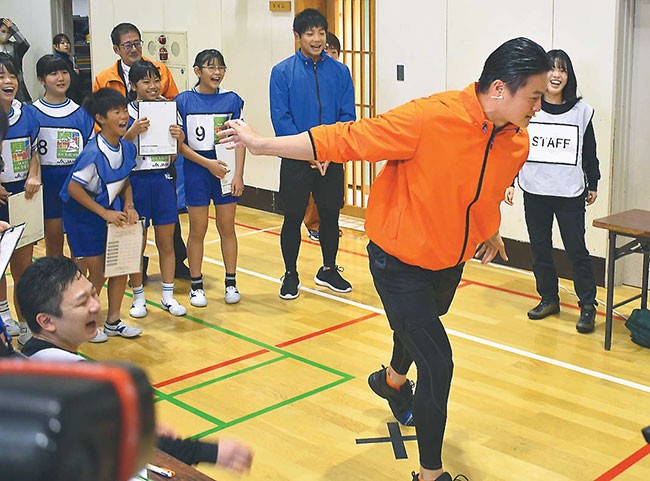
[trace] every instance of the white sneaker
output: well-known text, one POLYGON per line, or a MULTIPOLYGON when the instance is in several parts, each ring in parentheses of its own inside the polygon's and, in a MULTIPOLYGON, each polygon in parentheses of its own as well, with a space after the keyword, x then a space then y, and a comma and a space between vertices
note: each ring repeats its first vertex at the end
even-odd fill
POLYGON ((190 289, 190 304, 195 307, 203 307, 207 306, 207 299, 205 293, 203 289, 195 289, 197 290, 190 289))
POLYGON ((89 342, 94 343, 102 343, 107 341, 108 340, 108 336, 99 328, 97 328, 96 336, 89 340, 89 342))
POLYGON ((146 302, 147 301, 134 301, 130 310, 130 316, 134 318, 142 318, 146 316, 147 315, 146 302))
POLYGON ((28 341, 32 338, 32 333, 29 329, 28 327, 20 327, 19 330, 20 332, 18 338, 18 342, 22 347, 28 341))
POLYGON ((165 310, 169 311, 172 315, 177 316, 181 316, 185 315, 187 311, 185 307, 180 304, 175 298, 172 298, 169 303, 165 303, 165 301, 161 299, 161 307, 165 310))
POLYGON ((228 304, 235 304, 237 303, 241 300, 241 296, 238 290, 235 286, 229 286, 225 288, 225 302, 228 304))
POLYGON ((121 336, 127 338, 131 338, 139 336, 142 332, 142 329, 137 327, 127 325, 121 320, 115 325, 111 325, 107 323, 104 324, 104 332, 107 336, 111 337, 116 336, 121 336))
POLYGON ((8 334, 13 337, 18 336, 20 333, 20 327, 18 323, 18 322, 11 318, 3 322, 5 326, 8 334))

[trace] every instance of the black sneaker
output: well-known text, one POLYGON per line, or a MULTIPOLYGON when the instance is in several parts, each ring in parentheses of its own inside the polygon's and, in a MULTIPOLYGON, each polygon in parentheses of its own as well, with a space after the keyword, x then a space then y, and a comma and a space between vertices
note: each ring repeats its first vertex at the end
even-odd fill
MULTIPOLYGON (((469 481, 467 477, 461 474, 458 475, 452 480, 450 473, 445 472, 437 478, 436 481, 469 481)), ((419 474, 414 472, 412 472, 412 481, 419 481, 419 474)))
POLYGON ((341 276, 339 272, 343 272, 343 268, 339 266, 334 266, 333 268, 325 269, 321 267, 315 276, 314 281, 317 285, 327 287, 335 292, 344 293, 349 293, 352 289, 351 284, 341 276))
POLYGON ((591 305, 586 305, 581 308, 581 313, 578 321, 576 325, 576 329, 579 333, 583 333, 585 334, 594 332, 595 328, 595 321, 596 311, 595 306, 591 305))
POLYGON ((402 424, 406 426, 414 426, 414 421, 412 412, 413 400, 412 382, 408 379, 398 390, 388 385, 386 381, 386 372, 387 368, 382 366, 382 369, 371 374, 368 378, 368 384, 375 394, 387 400, 390 408, 395 418, 402 424))
POLYGON ((560 307, 558 302, 550 301, 542 299, 540 303, 532 309, 528 311, 527 315, 531 319, 535 320, 539 320, 549 316, 560 312, 560 307))
POLYGON ((299 290, 300 286, 299 277, 297 272, 289 272, 287 271, 282 278, 282 285, 280 291, 279 297, 286 300, 296 299, 299 295, 299 290))

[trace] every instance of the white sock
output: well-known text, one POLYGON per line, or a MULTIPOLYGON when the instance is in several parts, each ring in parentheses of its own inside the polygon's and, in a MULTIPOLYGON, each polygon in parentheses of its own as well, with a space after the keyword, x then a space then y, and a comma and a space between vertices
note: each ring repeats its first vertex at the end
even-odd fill
POLYGON ((5 301, 0 301, 0 318, 3 322, 6 321, 12 320, 12 317, 11 312, 9 308, 8 300, 3 300, 5 301))
POLYGON ((139 285, 141 286, 133 287, 133 304, 136 305, 145 305, 146 301, 144 292, 143 285, 139 285))
POLYGON ((169 304, 174 298, 174 283, 164 283, 163 281, 162 286, 162 299, 165 304, 169 304))

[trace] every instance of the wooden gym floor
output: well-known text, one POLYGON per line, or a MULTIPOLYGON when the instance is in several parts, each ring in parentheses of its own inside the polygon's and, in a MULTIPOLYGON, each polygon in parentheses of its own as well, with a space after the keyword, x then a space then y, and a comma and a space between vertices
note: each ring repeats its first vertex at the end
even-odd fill
MULTIPOLYGON (((374 395, 367 386, 367 375, 389 361, 392 336, 368 272, 365 234, 345 228, 337 260, 354 289, 350 294, 337 294, 316 286, 312 279, 321 263, 319 246, 304 235, 298 264, 303 288, 298 299, 284 302, 278 296, 283 266, 278 242, 282 217, 239 206, 237 216, 239 247, 238 285, 243 300, 235 306, 223 303, 223 270, 216 229, 211 225, 206 240, 204 271, 208 308, 192 308, 188 302, 189 282, 176 281, 177 298, 189 308, 185 318, 173 318, 160 309, 160 283, 155 246, 149 241, 148 317, 136 322, 145 333, 137 340, 111 338, 106 344, 84 346, 82 353, 94 359, 129 361, 145 368, 155 389, 157 412, 161 421, 174 426, 181 435, 210 439, 233 437, 249 443, 256 452, 249 480, 410 481, 410 472, 419 468, 414 429, 396 425, 385 401, 374 395)), ((597 480, 646 481, 650 479, 650 450, 639 431, 650 423, 650 351, 632 344, 620 317, 615 321, 612 351, 603 351, 604 306, 599 307, 595 334, 577 335, 574 326, 579 313, 574 296, 562 291, 562 313, 540 321, 528 321, 525 312, 537 303, 532 274, 470 262, 449 314, 443 318, 454 349, 455 370, 443 456, 447 471, 466 474, 471 481, 597 480)), ((221 481, 237 479, 213 467, 201 466, 201 470, 221 481)), ((635 290, 622 286, 615 294, 621 299, 635 290)), ((125 296, 122 318, 127 318, 131 299, 125 296)), ((188 233, 187 216, 182 216, 184 236, 188 233)), ((633 307, 624 307, 622 313, 627 315, 633 307)), ((599 299, 605 299, 605 292, 599 289, 599 299)), ((39 245, 35 255, 44 255, 39 245)), ((561 284, 572 290, 570 281, 561 284)), ((409 377, 416 378, 414 366, 409 377)))

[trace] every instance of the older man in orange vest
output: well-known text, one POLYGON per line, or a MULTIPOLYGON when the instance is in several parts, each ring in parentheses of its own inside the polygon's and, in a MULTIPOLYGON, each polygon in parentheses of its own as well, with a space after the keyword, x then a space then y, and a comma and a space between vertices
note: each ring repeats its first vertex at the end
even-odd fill
MULTIPOLYGON (((142 52, 143 43, 141 37, 141 33, 135 25, 128 23, 121 23, 114 27, 111 33, 111 38, 114 52, 121 58, 115 64, 101 72, 96 76, 93 87, 94 92, 106 86, 117 90, 126 96, 129 90, 128 74, 131 67, 135 62, 143 59, 142 52)), ((173 99, 179 92, 169 68, 160 62, 151 61, 159 69, 161 76, 161 95, 168 99, 173 99)))

